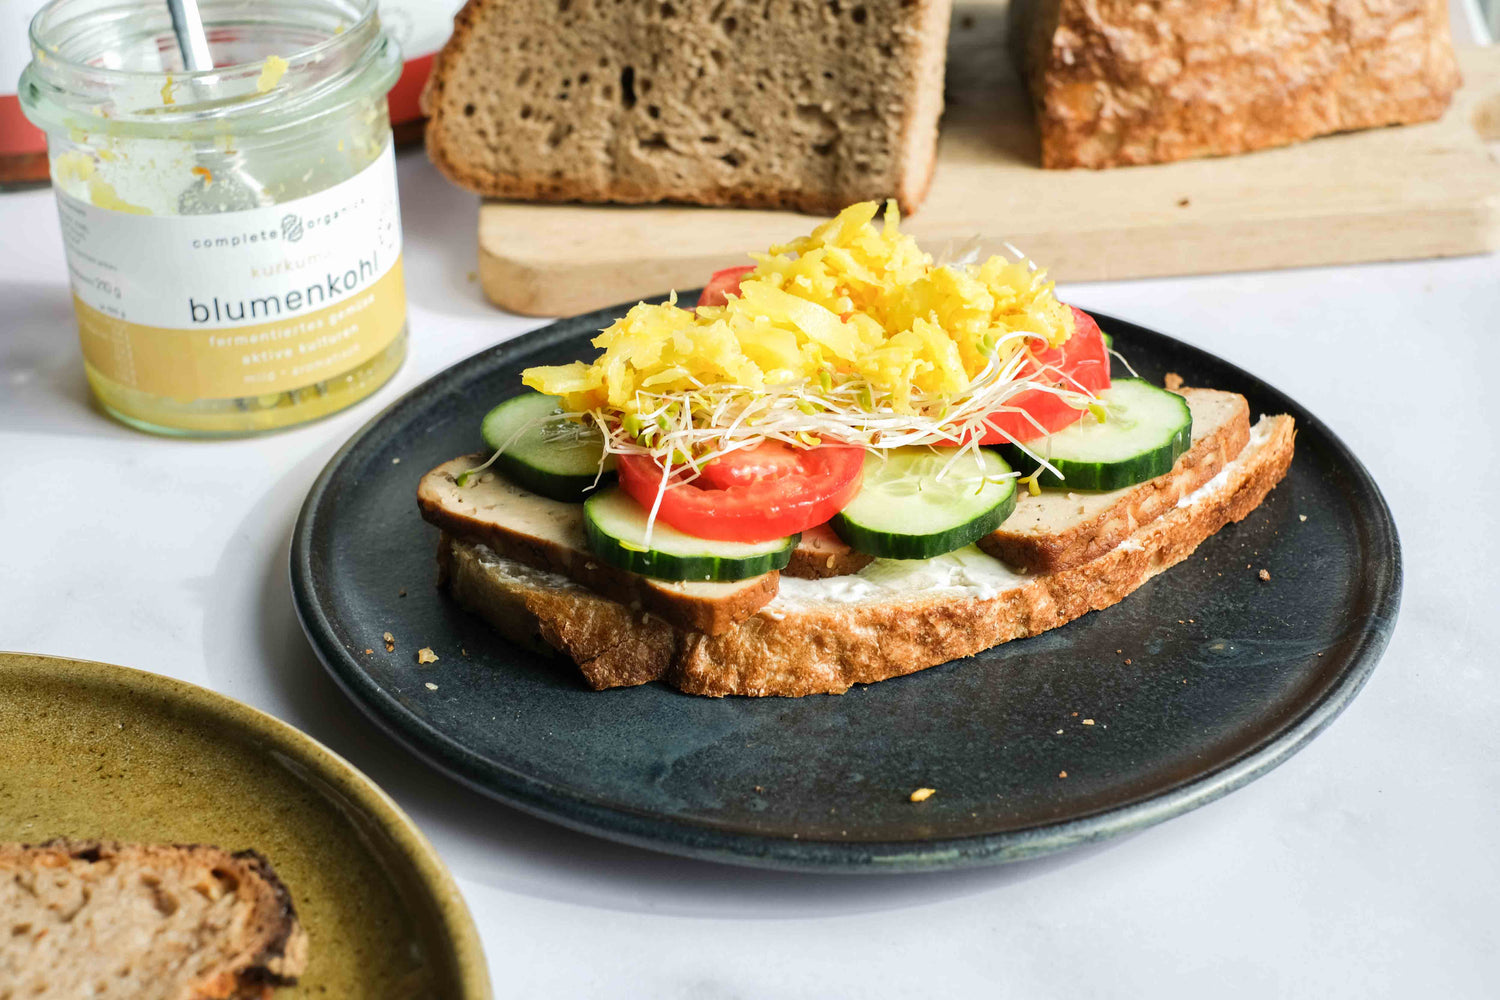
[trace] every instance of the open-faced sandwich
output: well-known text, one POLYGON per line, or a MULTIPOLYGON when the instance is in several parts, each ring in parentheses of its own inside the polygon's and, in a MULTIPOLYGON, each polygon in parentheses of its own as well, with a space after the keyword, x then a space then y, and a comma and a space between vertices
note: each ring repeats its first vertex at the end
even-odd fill
POLYGON ((597 359, 524 372, 529 392, 498 403, 479 427, 487 452, 455 458, 424 476, 417 495, 423 516, 443 530, 438 554, 443 587, 513 640, 568 655, 595 689, 664 680, 690 693, 793 696, 835 692, 957 659, 1114 604, 1229 522, 1246 517, 1285 474, 1293 453, 1291 417, 1262 417, 1252 426, 1244 397, 1207 388, 1158 387, 1136 378, 1111 378, 1109 344, 1091 317, 1058 301, 1044 273, 1023 259, 937 266, 899 227, 893 205, 878 224, 876 203, 855 204, 811 234, 713 277, 695 307, 640 303, 596 337, 597 359))

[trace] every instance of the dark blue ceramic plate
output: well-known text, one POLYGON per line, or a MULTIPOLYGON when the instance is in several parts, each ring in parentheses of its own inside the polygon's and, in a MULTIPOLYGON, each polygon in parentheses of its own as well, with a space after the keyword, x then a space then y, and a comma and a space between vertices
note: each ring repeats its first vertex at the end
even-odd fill
POLYGON ((507 803, 571 827, 637 845, 702 858, 766 867, 837 872, 912 871, 999 864, 1142 828, 1212 801, 1287 759, 1330 722, 1361 688, 1385 647, 1398 610, 1401 576, 1399 544, 1389 510, 1365 469, 1314 416, 1249 373, 1166 336, 1101 315, 1100 323, 1143 376, 1155 380, 1174 370, 1190 383, 1243 392, 1255 414, 1290 412, 1300 428, 1292 471, 1259 509, 1117 605, 1035 638, 834 697, 698 699, 657 684, 602 692, 586 690, 572 664, 519 650, 449 602, 434 586, 436 532, 418 517, 413 492, 424 470, 479 446, 478 423, 486 409, 519 390, 521 369, 588 356, 588 339, 624 307, 569 319, 492 348, 445 371, 391 405, 339 451, 312 487, 295 530, 291 566, 295 602, 311 643, 340 685, 375 721, 431 763, 507 803), (413 651, 427 645, 440 663, 419 670, 413 651), (924 804, 907 800, 918 786, 938 789, 924 804))

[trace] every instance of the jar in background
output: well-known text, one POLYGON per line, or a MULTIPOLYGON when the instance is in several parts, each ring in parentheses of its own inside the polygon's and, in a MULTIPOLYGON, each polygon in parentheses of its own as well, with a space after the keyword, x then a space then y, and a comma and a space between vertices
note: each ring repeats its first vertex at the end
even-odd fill
POLYGON ((21 109, 47 134, 51 175, 60 214, 87 376, 99 403, 123 421, 152 432, 202 436, 237 435, 290 426, 334 412, 372 393, 396 371, 405 357, 407 334, 400 223, 386 95, 402 66, 397 46, 383 32, 374 0, 206 0, 200 3, 216 69, 185 73, 164 2, 108 0, 52 0, 31 23, 32 60, 20 80, 21 109))
MULTIPOLYGON (((425 122, 418 103, 435 55, 450 35, 454 16, 463 5, 463 0, 380 0, 379 12, 385 32, 397 42, 404 59, 402 70, 388 97, 390 118, 398 147, 421 141, 425 122)), ((16 82, 30 58, 27 27, 44 0, 0 0, 0 192, 42 184, 50 180, 45 135, 32 125, 22 113, 15 92, 16 82)))

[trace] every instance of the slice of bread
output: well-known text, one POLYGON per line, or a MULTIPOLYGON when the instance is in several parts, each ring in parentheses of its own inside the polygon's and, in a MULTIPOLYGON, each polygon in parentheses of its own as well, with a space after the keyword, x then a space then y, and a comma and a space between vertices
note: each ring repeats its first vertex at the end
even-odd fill
POLYGON ((1212 478, 1245 447, 1250 435, 1249 410, 1246 400, 1238 394, 1209 389, 1191 388, 1177 390, 1187 399, 1192 419, 1192 440, 1189 450, 1180 456, 1170 473, 1126 489, 1106 492, 1070 492, 1048 489, 1035 497, 1023 491, 1014 511, 996 531, 980 540, 978 547, 1011 565, 1032 571, 1054 572, 1078 566, 1112 549, 1137 529, 1172 509, 1182 497, 1192 493, 1212 478))
POLYGON ((670 582, 652 579, 602 563, 587 547, 581 504, 559 502, 535 495, 493 472, 484 472, 462 488, 456 482, 460 475, 483 464, 487 455, 474 455, 454 459, 428 472, 419 483, 418 504, 422 517, 446 532, 485 545, 500 555, 538 569, 560 574, 635 610, 647 610, 683 630, 713 634, 723 633, 769 602, 777 592, 777 572, 733 582, 670 582))
POLYGON ((681 630, 658 618, 615 602, 563 577, 502 557, 485 546, 445 535, 439 549, 442 582, 457 602, 482 616, 513 641, 558 650, 578 664, 588 685, 598 689, 662 680, 690 694, 795 696, 843 692, 851 686, 909 673, 968 655, 1009 640, 1036 634, 1117 602, 1158 573, 1187 557, 1202 541, 1225 524, 1246 517, 1286 473, 1293 455, 1294 424, 1285 415, 1260 419, 1240 453, 1206 483, 1105 552, 1071 569, 1041 574, 1020 574, 974 547, 929 561, 878 560, 855 575, 818 580, 783 578, 776 598, 733 629, 714 635, 681 630))
POLYGON ((894 197, 905 212, 913 212, 926 193, 934 165, 951 0, 670 0, 666 2, 587 0, 470 0, 456 18, 452 38, 435 58, 423 100, 429 158, 455 183, 486 196, 517 199, 636 203, 668 201, 833 213, 853 202, 894 197))
POLYGON ((106 841, 55 841, 38 846, 0 844, 0 998, 7 1000, 75 1000, 84 996, 104 1000, 244 1000, 269 998, 276 987, 294 984, 306 967, 308 943, 287 890, 264 857, 250 850, 231 854, 216 847, 124 844, 106 841))
POLYGON ((1014 43, 1036 107, 1044 168, 1105 167, 1235 153, 1281 145, 1328 133, 1434 119, 1441 115, 1461 80, 1449 32, 1447 0, 1389 0, 1361 3, 1202 0, 1194 3, 1141 3, 1136 0, 1016 0, 1011 7, 1014 43))

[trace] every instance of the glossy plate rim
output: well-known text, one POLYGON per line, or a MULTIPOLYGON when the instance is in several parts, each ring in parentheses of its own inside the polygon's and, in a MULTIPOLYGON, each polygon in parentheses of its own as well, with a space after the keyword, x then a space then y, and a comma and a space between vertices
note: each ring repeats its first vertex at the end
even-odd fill
MULTIPOLYGON (((579 831, 642 848, 699 859, 753 867, 805 872, 867 874, 951 870, 1009 863, 1140 830, 1213 802, 1283 763, 1325 729, 1362 689, 1388 644, 1399 609, 1403 575, 1400 542, 1390 509, 1366 468, 1327 425, 1274 386, 1218 356, 1166 334, 1103 313, 1089 312, 1106 332, 1121 331, 1133 340, 1158 341, 1172 350, 1222 368, 1252 386, 1280 412, 1293 413, 1299 433, 1321 437, 1350 478, 1345 488, 1358 497, 1357 507, 1370 515, 1363 524, 1369 546, 1390 556, 1373 568, 1365 588, 1373 593, 1372 608, 1341 676, 1276 734, 1220 765, 1148 798, 1064 821, 975 836, 887 841, 821 841, 731 832, 635 810, 605 806, 489 761, 410 712, 372 678, 338 640, 334 627, 316 597, 316 570, 313 559, 320 510, 344 461, 372 434, 414 402, 498 355, 576 337, 581 329, 600 329, 635 303, 627 303, 556 321, 499 343, 447 367, 399 397, 371 419, 332 456, 309 490, 294 527, 289 567, 295 612, 317 656, 342 690, 373 722, 415 755, 469 787, 530 814, 579 831)), ((695 290, 679 295, 693 300, 695 290)))
POLYGON ((232 730, 268 743, 268 752, 283 754, 338 792, 381 829, 410 864, 417 880, 443 918, 442 939, 450 944, 450 958, 460 978, 461 996, 455 1000, 490 1000, 493 995, 485 955, 474 920, 452 874, 417 825, 377 783, 342 756, 299 729, 255 707, 201 685, 164 675, 108 662, 17 651, 0 651, 0 671, 30 671, 47 677, 106 685, 192 709, 232 730))

